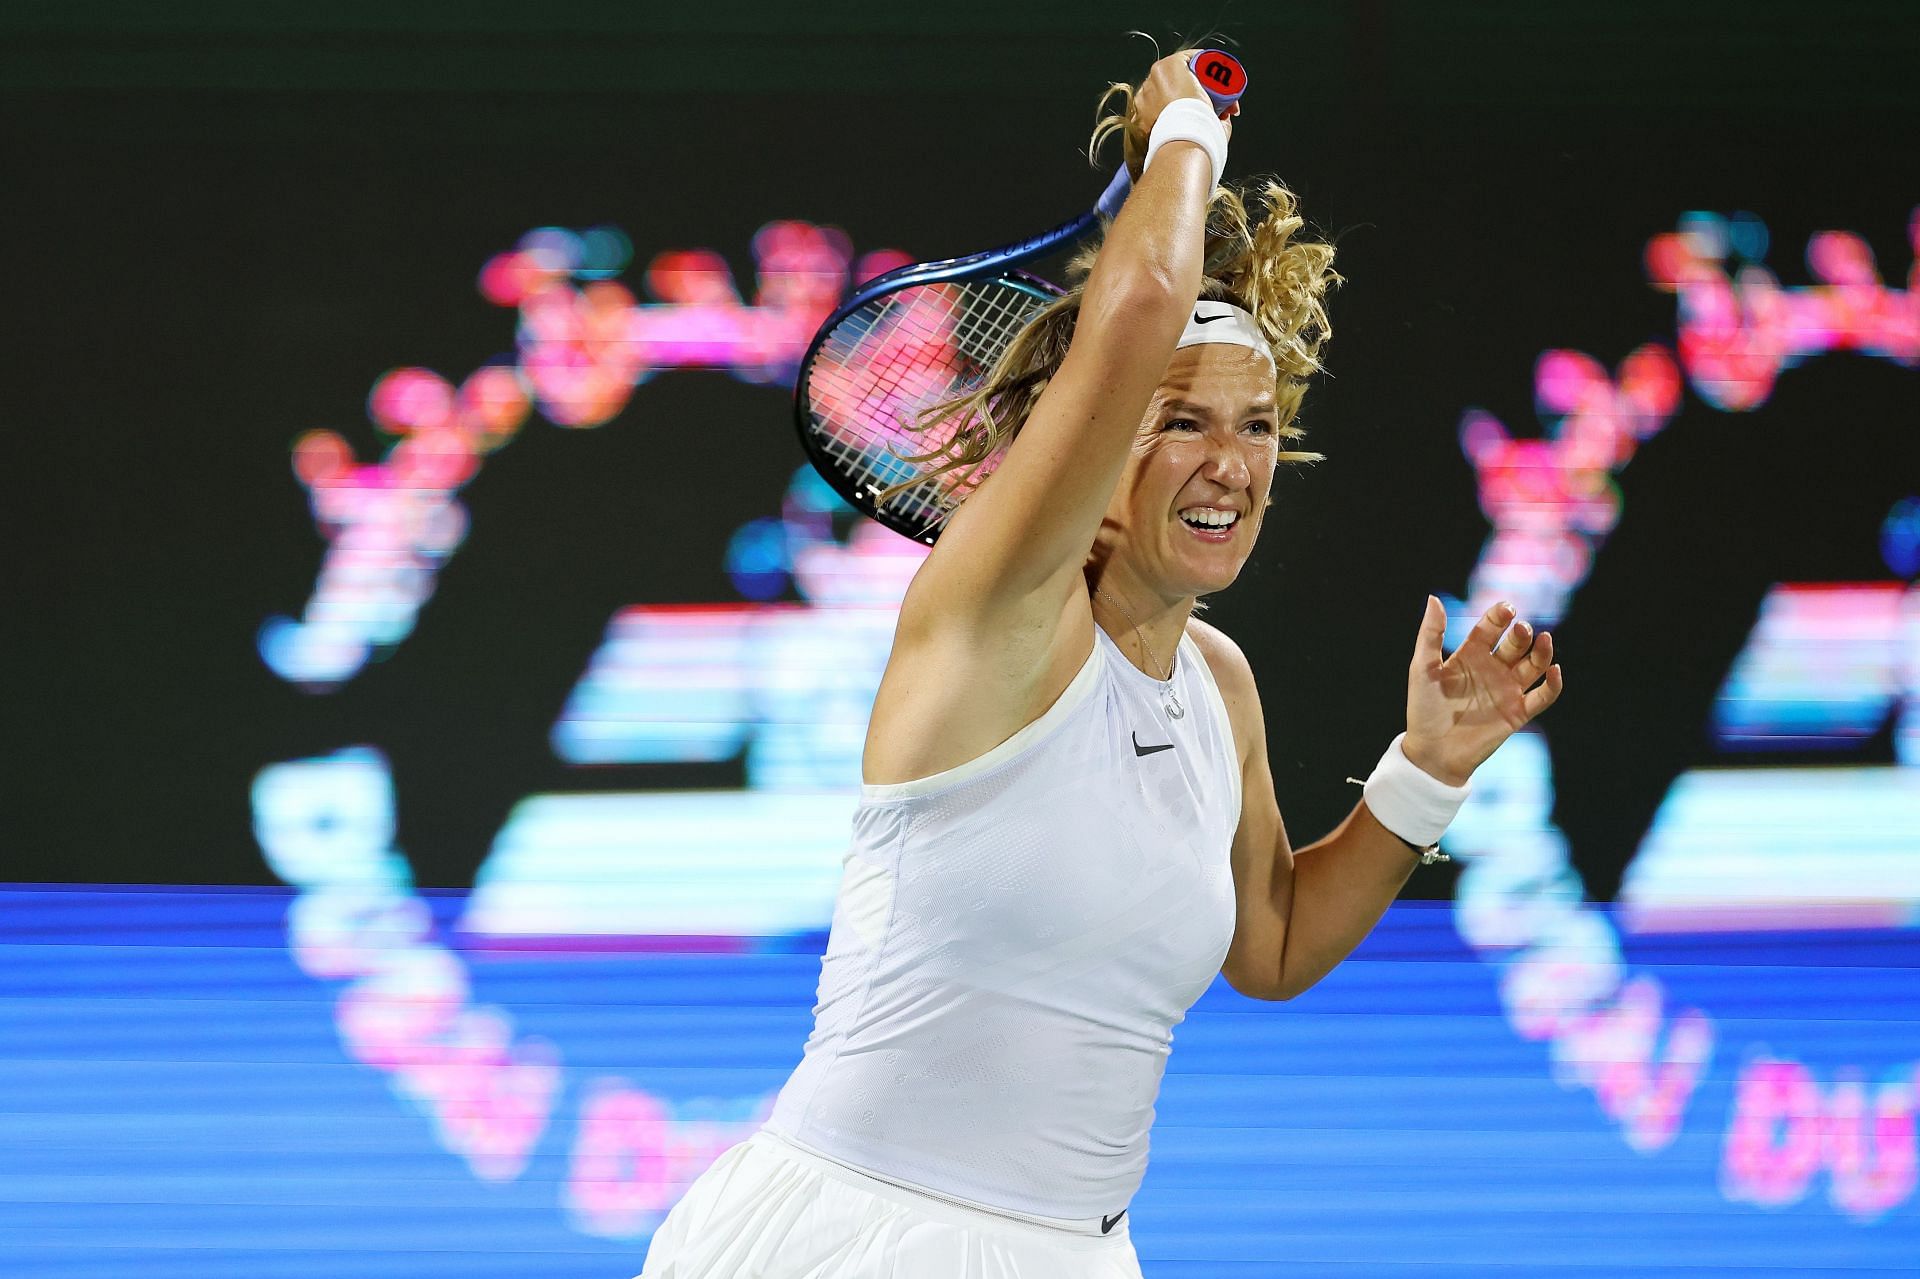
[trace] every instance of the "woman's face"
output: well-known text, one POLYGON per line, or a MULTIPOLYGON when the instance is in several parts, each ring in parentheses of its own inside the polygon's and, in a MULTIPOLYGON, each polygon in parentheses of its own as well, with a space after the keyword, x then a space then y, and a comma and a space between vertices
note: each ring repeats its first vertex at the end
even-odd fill
POLYGON ((1278 456, 1274 366, 1265 356, 1241 345, 1205 343, 1178 349, 1142 423, 1130 460, 1107 510, 1095 554, 1125 562, 1129 575, 1170 601, 1223 589, 1235 579, 1257 539, 1278 456))

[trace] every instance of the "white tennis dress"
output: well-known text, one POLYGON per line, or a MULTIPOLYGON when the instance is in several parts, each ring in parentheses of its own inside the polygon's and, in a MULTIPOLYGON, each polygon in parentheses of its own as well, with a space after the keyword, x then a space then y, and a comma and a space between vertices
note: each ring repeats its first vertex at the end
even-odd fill
POLYGON ((1122 1279, 1140 1274, 1123 1214, 1144 1173, 1155 1104, 1175 1025, 1221 969, 1236 911, 1229 854, 1241 807, 1238 761, 1227 710, 1193 640, 1181 638, 1172 684, 1185 716, 1169 715, 1156 682, 1096 626, 1093 651, 1066 691, 1041 717, 980 758, 915 782, 863 787, 819 986, 815 1028, 763 1131, 728 1152, 693 1185, 655 1235, 643 1279, 1122 1279))

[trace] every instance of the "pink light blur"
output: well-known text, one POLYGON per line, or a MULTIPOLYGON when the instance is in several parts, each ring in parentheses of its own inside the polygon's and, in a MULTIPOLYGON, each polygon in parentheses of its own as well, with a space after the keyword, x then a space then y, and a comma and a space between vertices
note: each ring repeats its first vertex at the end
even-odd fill
MULTIPOLYGON (((1767 400, 1781 371, 1812 355, 1850 349, 1911 365, 1920 359, 1920 295, 1911 269, 1905 291, 1885 286, 1866 240, 1851 232, 1825 231, 1811 237, 1807 250, 1808 267, 1818 284, 1784 289, 1770 269, 1753 263, 1729 270, 1724 239, 1678 231, 1656 237, 1648 245, 1645 261, 1650 282, 1676 294, 1679 306, 1678 350, 1696 390, 1708 402, 1728 411, 1752 410, 1767 400)), ((1920 209, 1908 226, 1910 242, 1920 245, 1920 209)))
POLYGON ((1650 977, 1638 976, 1623 983, 1609 1003, 1589 1009, 1569 1022, 1554 1039, 1555 1059, 1580 1083, 1592 1089, 1603 1112, 1618 1123, 1630 1146, 1643 1153, 1664 1148, 1674 1140, 1714 1046, 1712 1026, 1699 1011, 1689 1010, 1664 1026, 1662 987, 1650 977))
POLYGON ((654 1225, 700 1173, 728 1148, 749 1135, 762 1121, 771 1099, 762 1104, 762 1113, 737 1123, 681 1120, 673 1117, 660 1099, 617 1078, 603 1078, 590 1085, 582 1110, 564 1193, 566 1205, 576 1226, 589 1235, 617 1238, 633 1236, 654 1225))
POLYGON ((1916 1185, 1915 1081, 1911 1066, 1883 1082, 1871 1093, 1856 1071, 1846 1071, 1830 1091, 1822 1087, 1804 1063, 1761 1056, 1748 1063, 1737 1083, 1733 1114, 1724 1141, 1721 1177, 1723 1191, 1730 1200, 1777 1208, 1796 1202, 1807 1194, 1817 1173, 1824 1169, 1830 1176, 1829 1197, 1836 1206, 1859 1220, 1873 1220, 1911 1197, 1916 1185))
POLYGON ((1547 350, 1535 365, 1535 399, 1545 430, 1537 439, 1515 439, 1495 416, 1475 408, 1462 414, 1461 446, 1475 469, 1482 511, 1493 526, 1489 547, 1472 575, 1462 616, 1471 620, 1500 599, 1508 599, 1538 626, 1557 622, 1622 509, 1616 479, 1644 441, 1661 431, 1679 410, 1683 385, 1724 411, 1751 411, 1767 401, 1781 371, 1817 354, 1850 349, 1913 366, 1920 359, 1920 209, 1906 228, 1917 254, 1905 290, 1884 286, 1864 238, 1849 232, 1823 231, 1810 239, 1806 256, 1816 283, 1787 289, 1762 265, 1728 266, 1731 238, 1717 220, 1698 214, 1648 242, 1643 261, 1652 285, 1677 295, 1676 347, 1647 343, 1627 357, 1612 376, 1589 354, 1565 350, 1547 350))
POLYGON ((398 368, 380 377, 368 395, 368 416, 393 441, 378 461, 357 463, 349 442, 333 431, 309 431, 296 442, 292 461, 328 550, 301 618, 269 618, 258 637, 261 656, 278 675, 313 691, 329 690, 354 677, 374 655, 402 643, 433 590, 439 569, 463 540, 467 514, 456 496, 517 433, 534 407, 555 424, 582 429, 603 425, 624 410, 637 383, 664 368, 725 368, 747 381, 777 383, 790 378, 810 339, 857 273, 889 268, 901 255, 891 249, 866 256, 855 271, 845 234, 796 220, 768 223, 753 239, 759 282, 752 304, 743 302, 725 260, 713 250, 672 250, 657 255, 642 274, 660 301, 644 304, 600 268, 581 265, 582 238, 554 227, 529 232, 515 249, 488 259, 476 283, 487 301, 518 309, 518 357, 513 365, 484 365, 457 387, 429 369, 398 368))
POLYGON ((561 1082, 557 1054, 544 1040, 515 1037, 507 1017, 496 1009, 472 1004, 464 964, 430 937, 432 923, 423 903, 409 894, 357 890, 305 893, 290 915, 291 947, 297 963, 313 977, 348 981, 334 1010, 342 1044, 352 1058, 392 1076, 394 1090, 414 1101, 431 1120, 443 1147, 465 1159, 477 1176, 495 1182, 518 1177, 548 1124, 561 1082))

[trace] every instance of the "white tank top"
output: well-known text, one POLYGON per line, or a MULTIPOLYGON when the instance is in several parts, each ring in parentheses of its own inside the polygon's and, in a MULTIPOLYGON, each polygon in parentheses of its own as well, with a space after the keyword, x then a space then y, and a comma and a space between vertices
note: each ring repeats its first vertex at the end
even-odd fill
POLYGON ((1175 720, 1163 708, 1159 682, 1136 668, 1098 625, 1093 651, 1069 687, 1042 716, 976 760, 910 783, 864 786, 819 983, 815 1028, 765 1127, 805 1147, 878 1176, 1005 1211, 1076 1220, 1123 1210, 1144 1176, 1154 1107, 1175 1026, 1225 962, 1236 915, 1229 851, 1240 814, 1240 776, 1231 725, 1211 673, 1193 640, 1181 638, 1173 682, 1186 716, 1175 720))

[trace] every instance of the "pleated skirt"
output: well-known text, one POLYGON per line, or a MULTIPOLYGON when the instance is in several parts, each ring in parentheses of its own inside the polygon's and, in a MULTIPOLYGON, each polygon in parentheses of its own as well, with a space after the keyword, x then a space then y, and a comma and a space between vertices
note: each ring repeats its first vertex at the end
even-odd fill
POLYGON ((1124 1218, 1106 1235, 1080 1234, 964 1206, 868 1176, 761 1131, 727 1151, 695 1181, 655 1233, 640 1279, 1143 1279, 1124 1218))

